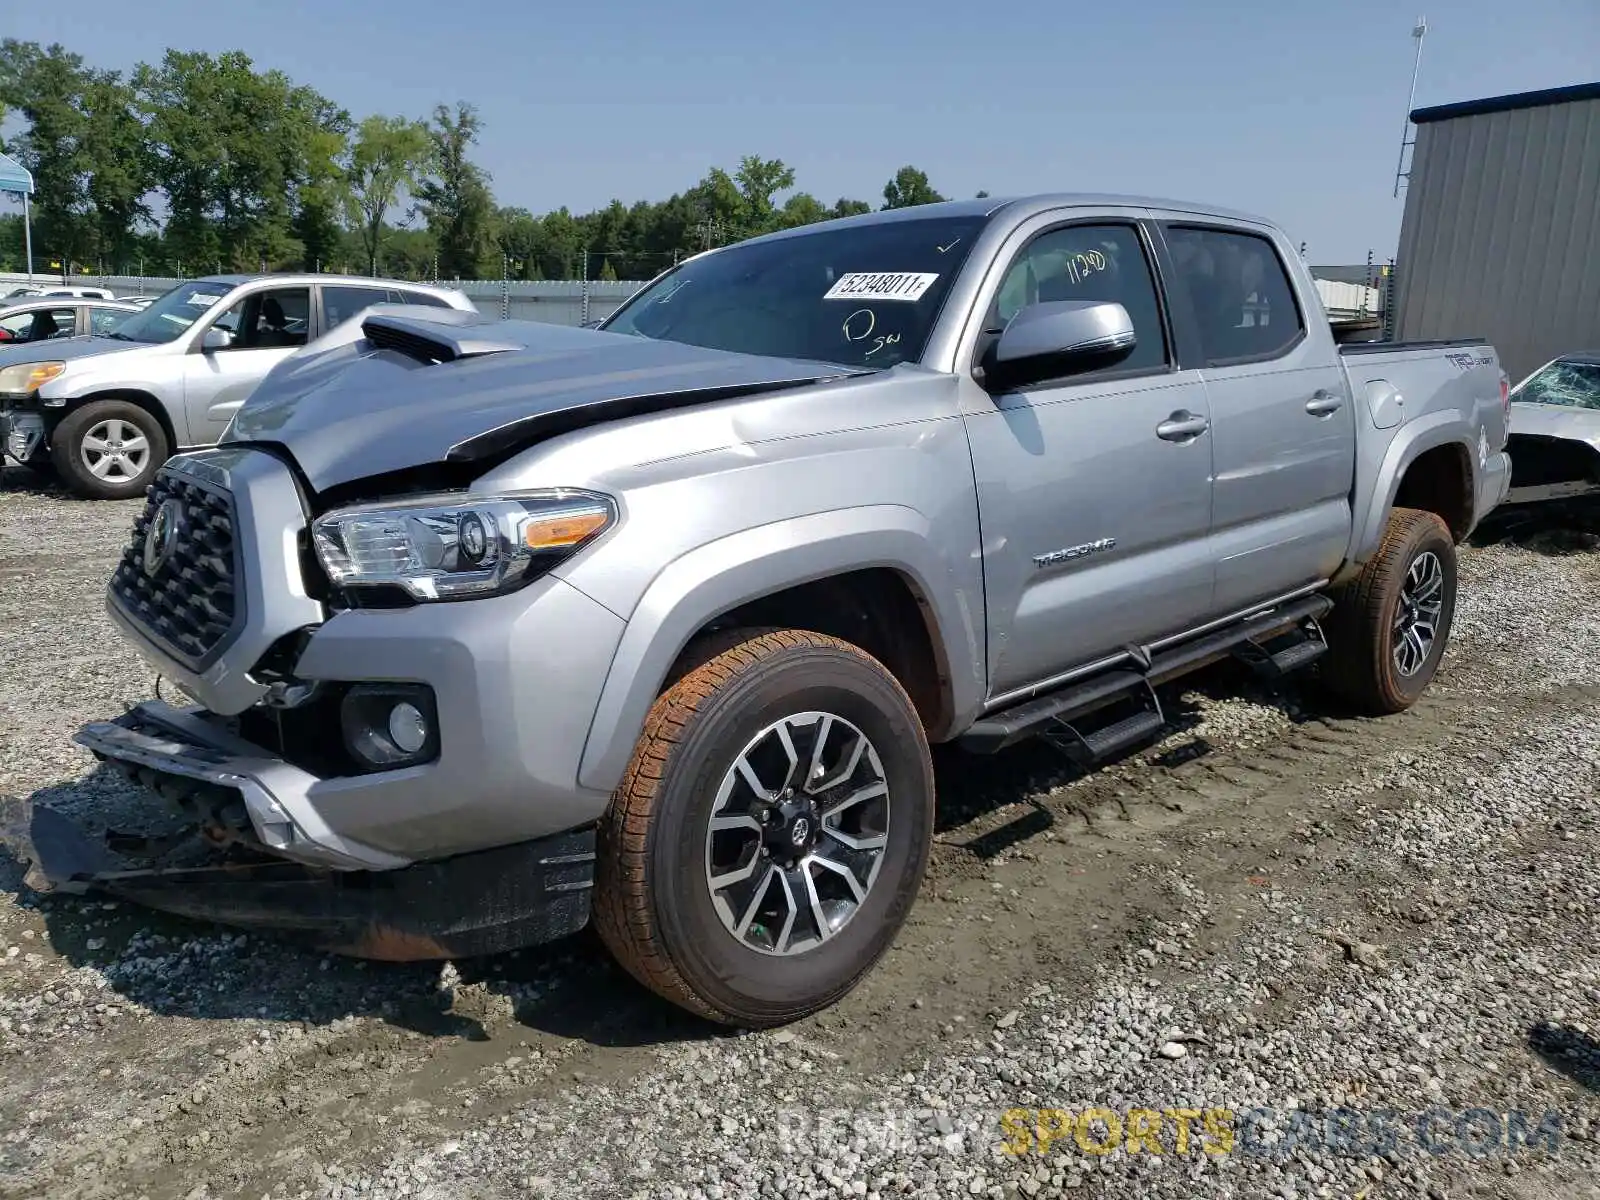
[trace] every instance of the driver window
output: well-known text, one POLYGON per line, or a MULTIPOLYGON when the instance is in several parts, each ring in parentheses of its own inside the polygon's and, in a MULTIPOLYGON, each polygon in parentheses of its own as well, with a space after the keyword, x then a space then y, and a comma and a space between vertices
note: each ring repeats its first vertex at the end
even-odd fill
POLYGON ((310 304, 309 287, 272 289, 249 294, 219 317, 213 327, 230 333, 234 338, 228 350, 296 347, 305 345, 308 337, 310 304))
POLYGON ((1132 369, 1160 370, 1168 361, 1164 329, 1153 275, 1138 231, 1134 226, 1118 224, 1092 225, 1082 224, 1053 229, 1037 236, 1018 254, 1001 281, 985 328, 1002 329, 1022 308, 1039 303, 1067 301, 1108 301, 1122 304, 1132 320, 1137 339, 1135 349, 1112 369, 1120 373, 1132 369))

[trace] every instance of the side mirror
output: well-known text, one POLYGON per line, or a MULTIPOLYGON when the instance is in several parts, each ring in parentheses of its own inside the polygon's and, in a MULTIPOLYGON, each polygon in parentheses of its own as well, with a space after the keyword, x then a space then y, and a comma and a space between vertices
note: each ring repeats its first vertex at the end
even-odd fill
POLYGON ((228 348, 233 344, 233 336, 229 331, 212 326, 203 333, 201 343, 201 349, 205 352, 211 352, 228 348))
POLYGON ((1015 386, 1034 380, 1062 376, 1108 367, 1127 357, 1137 343, 1131 316, 1120 303, 1096 301, 1043 302, 1025 307, 1012 318, 984 358, 985 384, 991 388, 1015 386))

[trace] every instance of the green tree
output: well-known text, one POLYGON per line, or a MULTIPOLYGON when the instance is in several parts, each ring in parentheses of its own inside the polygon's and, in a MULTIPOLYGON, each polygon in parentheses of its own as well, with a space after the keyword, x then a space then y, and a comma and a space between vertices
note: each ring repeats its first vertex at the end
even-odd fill
POLYGON ((85 193, 93 218, 99 253, 112 271, 120 271, 133 247, 136 226, 148 219, 150 210, 145 199, 153 183, 153 161, 142 124, 134 110, 135 97, 132 90, 116 72, 94 72, 83 92, 84 121, 80 156, 85 175, 85 193))
POLYGON ((510 277, 524 280, 538 278, 541 231, 540 221, 526 209, 518 207, 508 207, 497 210, 495 217, 496 241, 504 258, 509 265, 510 277))
POLYGON ((778 226, 784 228, 792 228, 829 219, 832 214, 811 194, 804 192, 797 192, 789 197, 778 214, 778 226))
POLYGON ((870 204, 864 201, 845 198, 839 198, 830 210, 829 217, 836 218, 865 214, 872 211, 870 204))
POLYGON ((774 204, 775 194, 792 188, 795 183, 795 171, 780 160, 765 160, 757 156, 743 156, 734 178, 742 203, 742 225, 744 234, 748 236, 770 231, 778 226, 777 211, 774 204))
POLYGON ((932 188, 927 175, 922 171, 909 165, 900 168, 883 189, 884 209, 895 209, 944 201, 945 197, 932 188))
MULTIPOLYGON (((183 261, 201 268, 217 260, 252 269, 264 261, 270 266, 298 257, 302 248, 294 236, 294 216, 301 186, 312 180, 313 134, 327 134, 321 153, 325 157, 346 117, 311 88, 295 86, 282 71, 257 72, 248 55, 236 50, 213 57, 206 53, 168 50, 159 68, 141 64, 133 80, 148 119, 148 129, 156 160, 155 175, 169 207, 168 240, 183 261)), ((326 181, 326 166, 318 170, 326 181)))
POLYGON ((371 115, 359 124, 345 174, 347 216, 359 235, 369 274, 378 274, 378 256, 389 214, 410 200, 426 167, 431 147, 429 131, 423 123, 404 118, 371 115))
POLYGON ((317 269, 330 265, 341 254, 344 230, 342 225, 347 187, 345 164, 350 147, 351 119, 347 111, 307 89, 296 93, 296 114, 302 126, 300 136, 303 152, 295 166, 298 179, 292 230, 301 247, 300 256, 304 269, 317 269))
POLYGON ((41 257, 58 256, 66 264, 86 250, 90 223, 85 220, 86 201, 82 146, 86 122, 82 107, 83 95, 90 78, 81 58, 55 43, 44 49, 37 43, 8 38, 0 42, 0 103, 16 110, 25 122, 23 130, 12 141, 11 152, 33 174, 35 190, 32 200, 35 250, 41 257))
POLYGON ((415 193, 429 228, 436 238, 440 273, 453 278, 473 278, 481 269, 492 244, 494 207, 487 174, 467 157, 481 130, 481 121, 474 106, 458 101, 454 111, 442 104, 436 107, 428 133, 431 144, 430 176, 419 182, 415 193))

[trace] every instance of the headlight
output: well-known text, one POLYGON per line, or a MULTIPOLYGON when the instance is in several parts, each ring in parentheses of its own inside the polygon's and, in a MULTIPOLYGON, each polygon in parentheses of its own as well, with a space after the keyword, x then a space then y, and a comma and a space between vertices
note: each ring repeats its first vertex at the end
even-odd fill
POLYGON ((316 552, 333 585, 345 588, 396 586, 422 601, 463 599, 514 591, 597 537, 616 520, 616 506, 609 497, 579 490, 552 489, 480 497, 468 495, 435 496, 397 503, 336 510, 314 521, 312 531, 316 552))
POLYGON ((48 361, 22 364, 0 368, 0 393, 13 394, 27 394, 35 391, 44 384, 54 379, 64 371, 67 364, 63 361, 48 361))

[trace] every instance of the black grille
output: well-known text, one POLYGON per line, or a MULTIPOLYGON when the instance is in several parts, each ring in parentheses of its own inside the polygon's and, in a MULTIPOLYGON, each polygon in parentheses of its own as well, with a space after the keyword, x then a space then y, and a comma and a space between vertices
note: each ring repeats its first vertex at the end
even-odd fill
POLYGON ((236 565, 233 503, 230 497, 186 481, 181 475, 163 471, 149 489, 147 506, 134 524, 133 535, 109 584, 112 595, 121 610, 193 669, 203 669, 235 625, 238 609, 235 586, 236 565), (181 505, 168 555, 153 575, 146 570, 144 542, 156 515, 170 499, 181 505))

